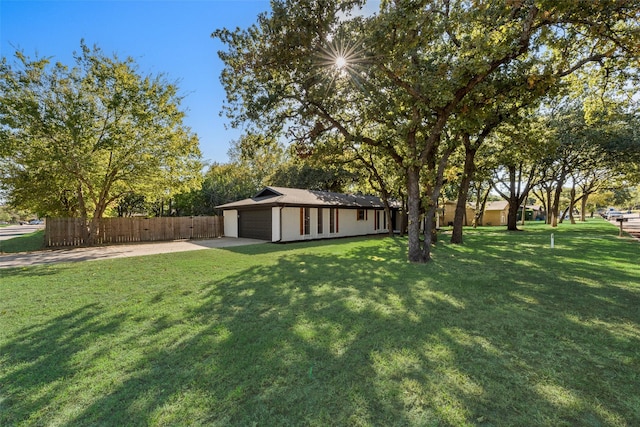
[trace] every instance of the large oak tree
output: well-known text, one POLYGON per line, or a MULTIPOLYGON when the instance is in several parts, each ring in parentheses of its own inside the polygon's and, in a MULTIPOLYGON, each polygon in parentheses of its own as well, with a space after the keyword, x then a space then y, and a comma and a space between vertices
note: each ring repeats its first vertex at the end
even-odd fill
POLYGON ((496 90, 489 83, 506 81, 542 96, 560 80, 586 64, 595 62, 614 67, 618 58, 637 55, 639 6, 637 2, 561 2, 546 0, 516 0, 500 2, 437 0, 409 1, 382 1, 379 13, 367 18, 348 14, 365 1, 272 0, 272 13, 260 16, 256 25, 246 30, 218 30, 213 35, 223 41, 229 50, 219 53, 226 66, 221 77, 228 95, 227 112, 235 124, 246 124, 251 131, 283 135, 287 132, 298 143, 314 144, 319 135, 331 132, 339 133, 346 143, 371 145, 405 172, 408 201, 409 261, 424 262, 430 259, 431 230, 448 158, 461 140, 451 126, 482 131, 482 124, 463 125, 465 120, 476 120, 478 114, 466 110, 468 97, 488 105, 499 102, 504 92, 496 90), (423 240, 420 235, 421 224, 425 231, 423 240))
POLYGON ((0 66, 0 157, 2 186, 10 203, 49 216, 76 216, 84 219, 87 226, 85 240, 90 245, 97 231, 97 220, 122 197, 130 194, 143 195, 149 198, 167 197, 199 184, 201 164, 197 138, 183 123, 184 113, 180 108, 181 98, 175 85, 168 83, 163 76, 142 76, 131 58, 120 60, 117 56, 107 57, 97 46, 92 49, 81 43, 81 50, 74 54, 75 65, 71 68, 59 63, 51 64, 48 59, 32 59, 17 51, 14 63, 3 57, 0 66))

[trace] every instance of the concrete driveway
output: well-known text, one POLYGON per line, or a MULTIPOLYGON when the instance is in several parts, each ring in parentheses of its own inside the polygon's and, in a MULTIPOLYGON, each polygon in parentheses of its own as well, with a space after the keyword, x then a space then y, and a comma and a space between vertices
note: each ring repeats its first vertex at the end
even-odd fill
POLYGON ((56 263, 85 261, 105 259, 148 255, 228 247, 265 243, 265 241, 252 239, 223 237, 218 239, 160 242, 105 246, 85 248, 77 248, 46 250, 43 251, 0 255, 0 268, 7 268, 56 263))

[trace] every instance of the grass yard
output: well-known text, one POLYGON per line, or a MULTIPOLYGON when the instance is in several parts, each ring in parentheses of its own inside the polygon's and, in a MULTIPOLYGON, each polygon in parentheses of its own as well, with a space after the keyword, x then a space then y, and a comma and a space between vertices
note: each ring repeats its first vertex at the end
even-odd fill
POLYGON ((525 232, 509 233, 498 227, 465 231, 465 245, 451 245, 443 234, 428 265, 407 264, 405 238, 363 238, 281 245, 266 244, 224 250, 216 249, 155 256, 0 270, 0 425, 96 425, 433 426, 640 426, 640 242, 617 237, 618 228, 596 218, 583 225, 563 225, 554 230, 543 224, 527 224, 525 232), (550 232, 555 234, 555 249, 550 248, 550 232))
POLYGON ((27 234, 14 238, 2 241, 0 241, 0 253, 7 253, 28 252, 42 250, 45 248, 44 230, 40 230, 35 232, 27 234))

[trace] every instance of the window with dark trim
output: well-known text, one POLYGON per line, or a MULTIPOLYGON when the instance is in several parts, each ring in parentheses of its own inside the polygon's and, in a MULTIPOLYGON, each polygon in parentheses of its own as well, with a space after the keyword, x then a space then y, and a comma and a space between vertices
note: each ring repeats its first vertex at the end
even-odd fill
POLYGON ((357 220, 360 221, 364 221, 366 217, 366 210, 362 209, 357 209, 357 220))
POLYGON ((300 208, 300 235, 309 235, 310 233, 310 208, 300 208))
POLYGON ((331 234, 340 232, 339 231, 338 216, 338 209, 336 208, 330 208, 329 211, 329 231, 331 234))
POLYGON ((323 208, 318 208, 317 211, 318 216, 317 223, 317 232, 319 235, 324 233, 323 228, 323 208))
POLYGON ((304 233, 305 235, 309 235, 310 233, 310 208, 304 208, 304 233))

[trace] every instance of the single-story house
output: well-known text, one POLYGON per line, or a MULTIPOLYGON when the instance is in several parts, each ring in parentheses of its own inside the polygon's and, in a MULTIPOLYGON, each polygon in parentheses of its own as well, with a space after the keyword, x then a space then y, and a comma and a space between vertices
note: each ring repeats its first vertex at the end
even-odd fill
MULTIPOLYGON (((445 201, 441 206, 438 212, 439 214, 439 226, 448 226, 453 225, 457 203, 456 201, 445 201)), ((463 221, 463 225, 466 226, 471 225, 474 219, 475 211, 473 207, 467 204, 465 210, 465 216, 463 221)))
MULTIPOLYGON (((486 204, 482 221, 483 225, 491 226, 492 225, 507 225, 509 207, 509 203, 504 200, 499 201, 494 201, 486 204)), ((525 220, 529 220, 544 219, 544 213, 540 206, 526 205, 525 208, 525 220)), ((519 208, 517 216, 519 222, 521 220, 522 208, 519 208)))
POLYGON ((506 200, 496 201, 490 202, 486 204, 482 219, 482 225, 493 226, 503 225, 507 225, 508 214, 509 208, 509 204, 506 200))
POLYGON ((400 220, 397 207, 392 208, 391 218, 387 218, 383 203, 380 198, 373 196, 345 194, 311 190, 277 187, 265 187, 253 197, 215 207, 224 211, 224 235, 228 237, 254 238, 274 242, 284 242, 388 233, 388 220, 396 230, 400 220))

